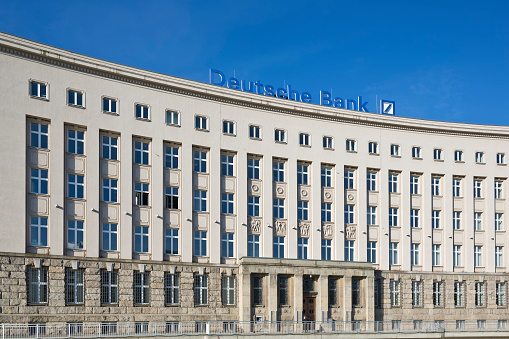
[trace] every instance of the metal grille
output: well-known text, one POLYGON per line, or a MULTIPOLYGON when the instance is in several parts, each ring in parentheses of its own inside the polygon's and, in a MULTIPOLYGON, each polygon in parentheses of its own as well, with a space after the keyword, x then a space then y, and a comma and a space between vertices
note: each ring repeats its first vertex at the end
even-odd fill
POLYGON ((114 304, 118 303, 118 271, 113 271, 109 272, 105 270, 101 270, 101 304, 114 304))
POLYGON ((134 286, 134 304, 149 304, 150 284, 150 277, 148 272, 143 273, 139 272, 134 272, 133 280, 134 286))
POLYGON ((205 275, 195 275, 194 280, 194 301, 195 305, 203 305, 207 304, 207 295, 208 291, 207 276, 205 275))
POLYGON ((234 305, 235 303, 235 277, 231 276, 223 276, 222 279, 222 299, 223 305, 234 305))
POLYGON ((66 304, 82 304, 84 299, 84 270, 80 269, 74 270, 70 268, 66 268, 65 273, 65 282, 66 280, 65 290, 66 304))
POLYGON ((40 303, 48 303, 48 271, 47 267, 36 268, 30 267, 28 273, 29 277, 28 281, 29 297, 29 303, 37 304, 40 303))
POLYGON ((174 305, 179 304, 180 279, 179 274, 173 274, 165 273, 164 279, 165 283, 165 304, 168 305, 174 305))

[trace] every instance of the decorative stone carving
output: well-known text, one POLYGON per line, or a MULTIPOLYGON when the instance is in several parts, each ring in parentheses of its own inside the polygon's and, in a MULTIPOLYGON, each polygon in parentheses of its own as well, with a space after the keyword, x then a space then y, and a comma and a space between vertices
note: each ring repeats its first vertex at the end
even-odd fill
POLYGON ((301 195, 304 197, 307 197, 308 195, 308 191, 306 189, 302 189, 301 191, 301 195))
POLYGON ((310 235, 310 224, 308 223, 299 222, 298 227, 298 231, 299 237, 309 237, 310 235))
POLYGON ((259 192, 260 188, 257 184, 252 184, 251 189, 253 192, 259 192))
POLYGON ((326 199, 331 199, 332 196, 330 192, 325 192, 324 195, 326 199))
POLYGON ((333 224, 324 224, 322 227, 322 232, 323 238, 325 238, 329 239, 333 237, 333 224))
POLYGON ((248 232, 251 234, 260 234, 261 230, 261 220, 259 219, 251 219, 250 217, 248 225, 249 227, 248 232))
POLYGON ((286 236, 287 225, 286 221, 278 220, 274 222, 274 232, 276 236, 286 236))
POLYGON ((284 193, 284 189, 281 187, 277 187, 276 191, 277 191, 278 194, 283 194, 284 193))
POLYGON ((354 200, 354 195, 350 193, 350 194, 347 195, 347 199, 350 201, 354 200))
POLYGON ((345 233, 346 239, 351 240, 356 238, 356 226, 347 226, 346 229, 345 233))

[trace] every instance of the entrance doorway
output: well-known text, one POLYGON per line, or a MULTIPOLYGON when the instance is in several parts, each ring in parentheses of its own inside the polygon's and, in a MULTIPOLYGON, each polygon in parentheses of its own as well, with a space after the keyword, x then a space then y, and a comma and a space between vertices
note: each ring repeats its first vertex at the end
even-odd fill
POLYGON ((315 313, 316 308, 315 303, 316 298, 313 296, 304 296, 303 299, 303 321, 315 321, 316 318, 315 313))

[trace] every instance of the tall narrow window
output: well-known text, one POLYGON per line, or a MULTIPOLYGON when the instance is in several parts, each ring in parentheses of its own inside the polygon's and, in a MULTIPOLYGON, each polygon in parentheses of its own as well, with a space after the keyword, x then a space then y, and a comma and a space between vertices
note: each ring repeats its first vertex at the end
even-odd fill
POLYGON ((179 209, 179 188, 177 187, 167 187, 169 186, 165 187, 165 208, 172 209, 179 209))
POLYGON ((368 241, 367 246, 367 262, 375 263, 377 262, 376 257, 377 259, 376 252, 376 247, 377 243, 375 242, 368 241))
POLYGON ((149 184, 147 183, 142 183, 136 182, 135 185, 135 205, 142 206, 149 206, 149 184))
POLYGON ((376 213, 376 206, 367 206, 367 224, 370 225, 375 225, 377 224, 376 213))
POLYGON ((338 278, 329 276, 328 281, 328 299, 329 307, 337 306, 338 304, 338 278))
POLYGON ((297 184, 302 185, 308 185, 309 173, 309 165, 305 164, 298 164, 297 167, 297 184))
POLYGON ((496 303, 498 307, 505 307, 506 305, 506 283, 504 282, 496 282, 496 303))
POLYGON ((344 189, 354 189, 354 171, 352 170, 345 170, 344 173, 344 189))
POLYGON ((416 176, 414 175, 410 177, 410 194, 414 195, 419 194, 419 176, 416 176))
POLYGON ((221 175, 228 176, 234 176, 234 156, 230 154, 222 154, 221 157, 221 175))
POLYGON ((84 155, 84 132, 82 131, 72 129, 68 129, 68 145, 67 149, 68 153, 70 153, 80 155, 84 155))
POLYGON ((280 199, 274 198, 273 201, 273 218, 285 219, 285 201, 284 199, 280 199))
POLYGON ((462 254, 461 245, 454 245, 453 248, 453 266, 456 267, 461 267, 462 265, 462 257, 461 259, 462 254))
POLYGON ((260 247, 260 242, 259 237, 261 236, 257 235, 249 234, 248 237, 248 257, 259 257, 260 255, 260 251, 259 253, 260 247))
POLYGON ((440 178, 438 177, 433 177, 432 180, 432 186, 431 188, 433 197, 434 196, 439 196, 441 195, 440 188, 440 178))
POLYGON ((398 209, 396 208, 389 208, 389 226, 393 227, 397 227, 398 225, 398 209))
POLYGON ((399 307, 400 305, 400 285, 398 280, 390 280, 389 285, 390 289, 390 293, 391 307, 399 307))
POLYGON ((48 287, 48 268, 46 267, 37 268, 33 267, 28 267, 28 302, 31 304, 44 304, 48 302, 48 296, 49 292, 48 287))
POLYGON ((149 227, 147 226, 135 226, 134 241, 134 252, 137 253, 148 253, 149 249, 149 227))
POLYGON ((165 228, 165 254, 172 255, 176 255, 180 252, 178 250, 179 236, 179 229, 167 228, 165 228))
POLYGON ((434 281, 433 284, 433 303, 434 307, 443 307, 444 305, 443 295, 444 291, 444 283, 440 281, 434 281))
POLYGON ((43 247, 47 246, 48 242, 48 217, 42 217, 30 216, 30 242, 31 246, 36 246, 43 247))
POLYGON ((433 244, 432 247, 432 266, 441 266, 441 245, 437 244, 433 244))
POLYGON ((259 217, 260 215, 260 198, 258 197, 252 196, 248 196, 248 216, 253 217, 259 217))
POLYGON ((114 203, 118 201, 117 198, 118 181, 114 179, 104 179, 102 180, 103 186, 103 201, 106 202, 112 202, 114 203))
POLYGON ((222 233, 221 236, 221 256, 224 258, 232 258, 234 255, 234 234, 232 233, 222 233))
POLYGON ((222 193, 221 196, 221 213, 226 214, 234 214, 234 194, 228 193, 222 193))
POLYGON ((474 180, 474 198, 482 198, 482 181, 480 180, 474 180))
POLYGON ((420 245, 416 243, 412 243, 411 246, 411 266, 419 266, 420 264, 420 245))
POLYGON ((398 243, 390 242, 389 245, 389 265, 397 265, 399 264, 398 259, 398 243))
POLYGON ((175 146, 166 146, 165 149, 165 166, 166 168, 177 169, 179 168, 179 148, 175 146))
POLYGON ((65 290, 66 304, 82 304, 84 301, 84 269, 72 269, 67 267, 65 271, 65 290))
POLYGON ((392 193, 397 193, 398 191, 398 175, 396 174, 389 174, 389 192, 392 193))
POLYGON ((436 210, 433 210, 432 213, 432 228, 435 229, 439 229, 440 227, 440 211, 436 210))
POLYGON ((419 210, 417 209, 411 209, 410 212, 410 225, 412 228, 416 228, 420 227, 419 220, 419 210))
POLYGON ((194 255, 197 256, 206 256, 207 254, 207 232, 205 231, 194 231, 194 255))
POLYGON ((297 245, 298 259, 307 259, 308 257, 308 238, 304 238, 300 237, 296 240, 298 240, 297 245))
POLYGON ((346 240, 348 241, 345 241, 344 252, 344 260, 347 261, 353 261, 355 260, 354 255, 354 241, 350 240, 346 240))
POLYGON ((180 302, 180 275, 177 273, 172 274, 165 272, 164 277, 165 304, 166 305, 178 305, 180 302))
POLYGON ((198 190, 194 190, 194 204, 193 202, 194 207, 193 208, 195 212, 206 212, 207 210, 207 191, 198 190))
POLYGON ((455 281, 454 284, 454 306, 457 307, 464 307, 464 282, 459 281, 455 281))
POLYGON ((332 220, 332 211, 331 213, 332 204, 330 203, 321 203, 321 221, 324 222, 331 222, 332 220))
POLYGON ((478 307, 484 307, 485 305, 485 286, 484 282, 475 282, 475 306, 478 307))
POLYGON ((30 192, 36 194, 48 194, 48 171, 46 170, 45 170, 33 168, 30 169, 31 179, 31 186, 30 184, 31 189, 30 192))
POLYGON ((103 251, 117 251, 117 246, 118 232, 117 234, 118 225, 113 223, 103 223, 102 226, 102 247, 103 251))
POLYGON ((354 218, 354 205, 344 205, 344 223, 347 224, 353 224, 355 223, 354 218))
POLYGON ((503 247, 501 246, 495 246, 495 267, 504 267, 503 254, 503 247))
POLYGON ((278 182, 284 182, 285 180, 285 173, 284 171, 285 163, 281 161, 273 161, 273 181, 278 182))
POLYGON ((30 146, 32 147, 44 149, 48 149, 48 131, 49 127, 47 124, 43 124, 32 122, 30 124, 30 146))
POLYGON ((453 180, 453 196, 456 197, 461 197, 461 179, 457 178, 456 178, 454 179, 453 180))
POLYGON ((503 193, 502 195, 503 189, 503 181, 498 180, 494 182, 494 191, 495 199, 503 199, 503 193))
POLYGON ((279 306, 285 306, 289 305, 289 277, 285 276, 278 276, 278 286, 279 306))
POLYGON ((454 211, 453 214, 453 229, 457 230, 461 229, 461 212, 459 211, 454 211))
POLYGON ((421 281, 412 281, 412 306, 415 307, 421 307, 422 305, 422 285, 421 281))
POLYGON ((503 231, 504 227, 503 226, 503 213, 495 213, 495 231, 503 231))
POLYGON ((233 276, 223 276, 222 279, 222 304, 225 305, 235 305, 235 277, 233 276))
POLYGON ((480 231, 483 229, 482 224, 482 213, 478 212, 475 212, 474 215, 474 230, 476 231, 480 231))
POLYGON ((100 296, 101 304, 105 305, 112 304, 118 304, 118 272, 113 270, 114 271, 101 270, 101 289, 100 296))
POLYGON ((274 236, 273 239, 273 257, 276 258, 284 258, 284 251, 285 239, 284 237, 274 236))
POLYGON ((255 306, 259 306, 263 305, 263 276, 252 275, 253 297, 253 305, 255 306))
POLYGON ((104 159, 113 160, 118 160, 118 137, 109 136, 103 135, 102 138, 102 156, 104 159))
POLYGON ((324 187, 332 187, 332 168, 328 167, 323 167, 322 165, 321 170, 321 186, 324 187))
POLYGON ((255 158, 248 158, 248 179, 260 179, 260 160, 255 158))
POLYGON ((144 305, 149 304, 150 296, 150 276, 149 272, 134 272, 133 277, 133 300, 135 305, 144 305))
POLYGON ((474 246, 474 267, 481 267, 483 266, 482 255, 482 246, 474 246))
POLYGON ((322 239, 321 242, 321 260, 331 260, 332 248, 332 240, 328 239, 322 239))
POLYGON ((149 163, 149 143, 147 142, 135 141, 134 144, 134 163, 137 164, 148 165, 149 163))
POLYGON ((80 220, 68 220, 67 225, 67 249, 76 249, 80 250, 84 248, 84 222, 80 220))
POLYGON ((205 151, 199 151, 195 150, 194 153, 194 159, 193 166, 194 172, 203 173, 207 173, 207 152, 205 151))
POLYGON ((299 200, 298 202, 297 200, 297 220, 301 221, 305 221, 309 220, 309 209, 308 205, 309 205, 308 201, 303 201, 299 200))

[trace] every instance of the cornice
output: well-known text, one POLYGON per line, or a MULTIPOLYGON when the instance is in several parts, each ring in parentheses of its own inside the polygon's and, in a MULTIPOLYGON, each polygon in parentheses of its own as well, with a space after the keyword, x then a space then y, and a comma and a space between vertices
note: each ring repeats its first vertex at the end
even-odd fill
POLYGON ((509 139, 509 126, 499 126, 444 122, 392 116, 386 116, 374 113, 367 113, 286 100, 254 94, 157 73, 118 64, 94 58, 39 43, 0 32, 0 53, 26 59, 56 67, 111 80, 204 100, 258 110, 349 124, 404 131, 481 138, 509 139))

